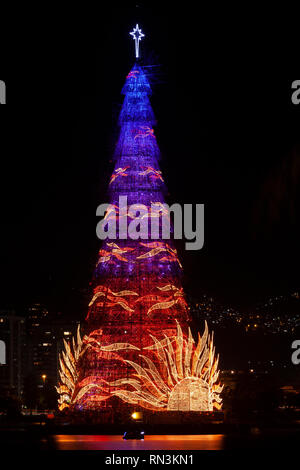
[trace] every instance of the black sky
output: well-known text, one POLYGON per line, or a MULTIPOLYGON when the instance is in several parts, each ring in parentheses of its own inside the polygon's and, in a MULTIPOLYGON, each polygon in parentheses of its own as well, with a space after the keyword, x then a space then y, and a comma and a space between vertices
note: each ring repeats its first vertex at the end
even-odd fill
POLYGON ((170 10, 122 7, 103 12, 88 11, 65 14, 56 10, 40 13, 38 21, 31 21, 7 32, 9 51, 3 60, 0 79, 6 79, 8 106, 1 108, 1 212, 0 279, 1 285, 0 308, 15 306, 20 308, 34 301, 44 301, 69 314, 80 315, 84 297, 82 291, 88 287, 99 246, 95 233, 97 204, 106 201, 106 189, 113 166, 111 158, 117 134, 117 117, 122 101, 120 92, 126 75, 133 64, 133 43, 127 33, 138 21, 146 35, 141 47, 145 65, 159 65, 152 69, 153 92, 152 103, 158 122, 156 133, 162 153, 161 165, 169 191, 169 202, 205 203, 205 247, 199 252, 182 252, 186 288, 194 297, 202 290, 223 301, 248 308, 265 296, 299 288, 299 246, 300 108, 291 104, 291 84, 298 76, 284 66, 281 57, 284 53, 264 24, 256 25, 256 34, 242 22, 222 29, 209 17, 211 28, 206 29, 208 19, 204 14, 196 18, 191 11, 175 9, 170 10), (17 40, 11 40, 18 30, 17 40), (258 25, 262 34, 258 36, 258 25))

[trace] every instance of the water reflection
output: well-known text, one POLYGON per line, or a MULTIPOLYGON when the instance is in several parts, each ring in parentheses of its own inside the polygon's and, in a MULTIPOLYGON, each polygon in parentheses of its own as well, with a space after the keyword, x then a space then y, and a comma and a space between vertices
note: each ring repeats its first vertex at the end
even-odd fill
POLYGON ((58 435, 54 436, 57 449, 62 450, 220 450, 224 449, 224 434, 210 435, 147 435, 144 441, 134 440, 130 440, 124 441, 120 435, 58 435))

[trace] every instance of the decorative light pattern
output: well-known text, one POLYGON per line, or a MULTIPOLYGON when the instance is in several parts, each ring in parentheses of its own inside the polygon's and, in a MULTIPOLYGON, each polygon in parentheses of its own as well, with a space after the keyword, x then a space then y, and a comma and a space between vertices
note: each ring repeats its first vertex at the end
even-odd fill
MULTIPOLYGON (((208 333, 207 322, 202 338, 198 333, 198 342, 196 346, 191 331, 189 327, 187 337, 184 336, 180 326, 177 321, 177 334, 172 337, 165 336, 161 341, 151 335, 153 344, 144 348, 143 352, 152 351, 152 359, 149 355, 139 354, 145 365, 126 359, 125 360, 132 368, 133 372, 132 377, 124 377, 111 382, 104 380, 97 376, 86 377, 80 384, 80 389, 73 400, 75 404, 81 401, 92 403, 97 396, 100 401, 106 400, 112 396, 116 396, 125 402, 134 404, 146 408, 159 411, 166 410, 191 411, 211 411, 220 409, 222 401, 220 394, 224 388, 219 384, 218 357, 215 359, 215 350, 213 346, 213 338, 208 333), (87 395, 92 391, 92 396, 87 395)), ((130 349, 135 349, 131 344, 110 344, 110 351, 130 349)), ((101 351, 101 344, 97 346, 101 351)))
POLYGON ((165 292, 166 291, 171 291, 175 292, 174 296, 181 295, 183 295, 183 288, 179 288, 173 285, 169 284, 162 287, 157 286, 158 289, 165 292))
MULTIPOLYGON (((167 208, 160 202, 151 202, 151 206, 147 206, 143 204, 134 204, 135 212, 139 210, 143 212, 146 207, 147 212, 140 216, 141 219, 146 218, 158 218, 162 215, 169 217, 169 212, 167 208)), ((114 205, 109 205, 107 209, 105 214, 104 219, 106 223, 110 221, 116 221, 126 217, 126 218, 135 219, 135 215, 129 210, 125 212, 123 209, 121 216, 120 211, 118 205, 112 204, 114 205)))
POLYGON ((137 293, 129 290, 119 291, 121 292, 115 292, 111 291, 111 289, 105 286, 100 285, 96 287, 94 291, 94 295, 89 305, 90 306, 94 303, 96 299, 101 296, 106 296, 106 294, 111 294, 110 298, 114 298, 112 296, 120 297, 134 295, 134 296, 138 295, 137 293))
POLYGON ((181 303, 186 307, 186 303, 184 299, 183 298, 179 298, 177 299, 168 301, 160 302, 159 302, 155 304, 147 311, 147 315, 148 315, 155 310, 168 309, 176 304, 181 303))
POLYGON ((205 321, 205 329, 202 339, 198 333, 198 345, 194 348, 194 341, 190 329, 188 329, 188 339, 183 337, 181 326, 177 323, 177 334, 172 343, 169 338, 163 343, 153 336, 154 345, 147 349, 155 347, 156 355, 159 365, 159 369, 150 358, 144 355, 140 355, 144 360, 147 366, 143 367, 137 363, 128 361, 136 371, 136 375, 139 379, 140 388, 132 391, 117 390, 112 393, 130 402, 144 407, 158 410, 162 409, 184 411, 211 411, 220 409, 222 401, 220 394, 224 388, 218 382, 218 356, 216 359, 213 344, 213 339, 208 334, 207 324, 205 321))
POLYGON ((97 264, 99 263, 103 263, 109 261, 111 261, 111 258, 114 257, 121 261, 129 262, 127 261, 129 260, 122 255, 125 253, 127 253, 134 250, 134 248, 128 247, 121 248, 116 244, 112 242, 107 244, 108 247, 112 247, 111 251, 109 251, 102 249, 99 252, 99 256, 100 256, 97 264))
POLYGON ((135 41, 135 54, 136 58, 139 58, 139 43, 141 39, 145 36, 142 32, 141 28, 140 30, 138 24, 136 24, 136 26, 130 34, 132 36, 135 41))
POLYGON ((137 74, 140 72, 137 70, 133 70, 135 71, 130 71, 128 75, 126 77, 127 79, 131 78, 135 78, 136 80, 137 76, 137 74))
POLYGON ((127 166, 123 168, 117 168, 113 173, 110 180, 109 184, 111 184, 116 178, 120 176, 126 177, 128 176, 128 172, 127 174, 126 171, 129 167, 130 166, 127 166))
POLYGON ((149 175, 151 179, 152 178, 155 179, 160 179, 163 183, 164 181, 161 175, 161 171, 159 170, 155 170, 154 168, 150 167, 146 167, 146 168, 144 171, 140 172, 139 173, 140 176, 144 176, 149 175))
POLYGON ((141 303, 145 305, 154 302, 147 311, 147 315, 156 310, 162 310, 170 308, 176 304, 181 304, 185 309, 187 305, 183 295, 182 289, 176 288, 175 286, 169 285, 162 287, 158 287, 158 289, 164 292, 171 290, 171 296, 165 297, 154 294, 143 296, 141 296, 136 292, 128 290, 118 292, 114 292, 105 286, 100 285, 95 288, 94 295, 89 304, 90 308, 94 303, 100 307, 112 307, 120 305, 125 310, 129 312, 133 312, 137 304, 141 303), (138 299, 132 299, 131 303, 123 297, 126 296, 138 296, 138 299), (105 302, 99 302, 98 299, 104 297, 105 297, 105 302))
POLYGON ((137 132, 134 137, 135 140, 139 138, 144 138, 150 136, 154 138, 156 138, 154 134, 154 129, 149 127, 150 126, 140 126, 138 130, 134 132, 137 132))
POLYGON ((70 406, 73 400, 73 397, 77 380, 78 380, 78 373, 77 366, 79 357, 82 350, 82 342, 80 334, 80 326, 78 326, 77 333, 77 343, 73 337, 72 342, 64 340, 65 351, 62 351, 59 357, 60 371, 59 369, 60 381, 59 385, 56 389, 59 395, 58 403, 60 411, 70 406))
POLYGON ((177 256, 177 251, 176 249, 172 249, 167 243, 159 242, 155 242, 146 244, 141 242, 139 243, 143 246, 150 247, 155 247, 142 255, 138 256, 137 259, 143 259, 153 257, 159 254, 164 251, 168 253, 168 256, 161 258, 160 257, 160 261, 169 262, 177 262, 179 265, 181 269, 183 267, 182 266, 177 256))

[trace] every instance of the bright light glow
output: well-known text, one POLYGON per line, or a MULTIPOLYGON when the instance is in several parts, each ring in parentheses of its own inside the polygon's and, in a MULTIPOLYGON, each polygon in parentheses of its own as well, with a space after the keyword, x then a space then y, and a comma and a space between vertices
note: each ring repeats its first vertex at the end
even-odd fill
POLYGON ((133 30, 133 31, 129 33, 132 36, 135 41, 135 52, 136 58, 139 58, 139 43, 141 39, 145 36, 142 32, 141 28, 140 30, 138 24, 136 24, 136 26, 133 30))

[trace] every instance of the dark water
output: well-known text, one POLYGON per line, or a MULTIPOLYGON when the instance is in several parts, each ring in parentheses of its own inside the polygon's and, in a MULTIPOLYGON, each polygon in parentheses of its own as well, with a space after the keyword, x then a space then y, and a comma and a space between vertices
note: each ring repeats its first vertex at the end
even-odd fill
POLYGON ((254 427, 247 431, 243 430, 230 434, 169 435, 145 435, 145 440, 123 440, 121 433, 116 435, 90 434, 53 434, 46 430, 32 430, 19 428, 0 431, 0 455, 3 450, 14 454, 17 450, 20 455, 25 451, 35 452, 39 450, 56 451, 64 450, 71 451, 118 451, 143 451, 166 450, 175 451, 179 450, 184 451, 190 450, 217 451, 238 450, 267 449, 274 451, 283 450, 287 451, 299 449, 300 443, 300 429, 298 427, 291 429, 274 429, 262 430, 254 427))
POLYGON ((54 435, 55 447, 59 450, 166 450, 220 450, 224 449, 224 435, 220 434, 216 435, 206 435, 147 435, 144 441, 136 440, 123 440, 121 435, 54 435))

